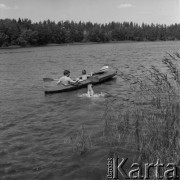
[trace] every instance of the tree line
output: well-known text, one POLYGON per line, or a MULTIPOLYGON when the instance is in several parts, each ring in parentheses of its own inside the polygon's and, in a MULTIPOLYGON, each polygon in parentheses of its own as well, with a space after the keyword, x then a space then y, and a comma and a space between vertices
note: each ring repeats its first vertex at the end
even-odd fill
POLYGON ((104 24, 101 24, 89 22, 59 21, 57 24, 53 21, 48 20, 41 22, 32 23, 32 21, 26 18, 22 19, 19 18, 18 20, 14 19, 0 19, 0 47, 4 47, 13 45, 26 46, 34 46, 45 45, 51 43, 61 44, 65 43, 82 42, 100 42, 123 41, 149 41, 164 40, 162 41, 171 40, 180 40, 180 24, 173 24, 168 26, 160 24, 147 24, 143 23, 140 25, 136 23, 130 22, 121 22, 123 23, 116 22, 112 22, 104 24))

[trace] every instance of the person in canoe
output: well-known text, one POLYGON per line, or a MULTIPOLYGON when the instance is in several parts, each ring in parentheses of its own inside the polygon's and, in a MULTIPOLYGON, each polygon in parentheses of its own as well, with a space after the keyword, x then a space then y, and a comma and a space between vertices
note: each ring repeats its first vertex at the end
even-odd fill
POLYGON ((82 70, 82 75, 78 78, 77 79, 77 80, 82 81, 86 80, 91 76, 86 74, 86 70, 82 70))
POLYGON ((79 81, 77 79, 76 81, 71 79, 70 76, 70 71, 68 70, 64 70, 64 76, 63 76, 59 79, 57 83, 58 85, 61 84, 65 85, 66 86, 73 84, 74 84, 79 81))

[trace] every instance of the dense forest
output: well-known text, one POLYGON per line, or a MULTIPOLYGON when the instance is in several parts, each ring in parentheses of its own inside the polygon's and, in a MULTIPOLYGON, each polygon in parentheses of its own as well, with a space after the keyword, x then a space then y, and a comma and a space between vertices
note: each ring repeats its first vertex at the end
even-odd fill
POLYGON ((105 24, 101 24, 86 22, 61 21, 57 23, 53 21, 48 20, 41 22, 32 23, 32 21, 28 19, 19 19, 18 20, 12 19, 0 19, 0 47, 5 47, 13 45, 26 46, 32 46, 45 45, 51 43, 62 44, 62 43, 85 42, 100 42, 123 41, 149 41, 164 40, 162 41, 171 40, 180 40, 180 24, 174 24, 169 26, 157 24, 147 24, 143 23, 140 25, 136 23, 130 22, 126 22, 120 23, 116 22, 112 22, 105 24))

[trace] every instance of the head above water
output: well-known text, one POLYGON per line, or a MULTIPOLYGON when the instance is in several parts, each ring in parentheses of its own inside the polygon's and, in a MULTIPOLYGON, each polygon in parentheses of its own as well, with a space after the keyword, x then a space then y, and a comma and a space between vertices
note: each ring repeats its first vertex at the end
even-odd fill
POLYGON ((86 74, 86 70, 82 70, 82 74, 85 75, 86 74))
POLYGON ((68 70, 64 70, 64 76, 69 76, 70 75, 70 71, 68 70))

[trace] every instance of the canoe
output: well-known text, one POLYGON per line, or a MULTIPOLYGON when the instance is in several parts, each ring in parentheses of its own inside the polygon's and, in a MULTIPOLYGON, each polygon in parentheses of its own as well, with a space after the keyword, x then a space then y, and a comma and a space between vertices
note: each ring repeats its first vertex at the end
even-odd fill
MULTIPOLYGON (((72 91, 83 88, 87 88, 87 85, 90 84, 96 85, 102 83, 103 83, 112 79, 117 73, 117 71, 113 69, 109 69, 105 71, 100 71, 95 73, 90 77, 86 80, 79 82, 73 85, 63 86, 65 85, 61 85, 63 84, 57 85, 57 81, 53 80, 49 81, 44 81, 44 90, 45 94, 59 93, 64 92, 72 91)), ((45 77, 44 79, 46 79, 45 77)))

